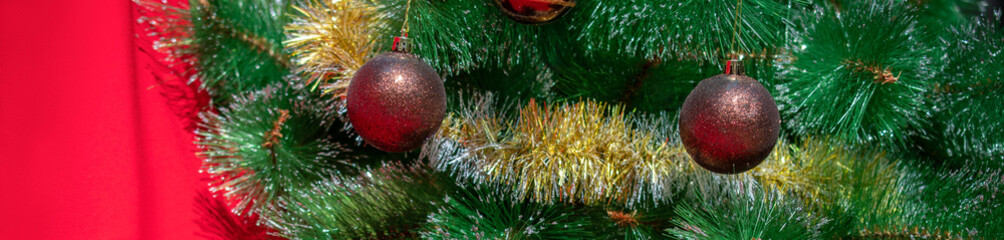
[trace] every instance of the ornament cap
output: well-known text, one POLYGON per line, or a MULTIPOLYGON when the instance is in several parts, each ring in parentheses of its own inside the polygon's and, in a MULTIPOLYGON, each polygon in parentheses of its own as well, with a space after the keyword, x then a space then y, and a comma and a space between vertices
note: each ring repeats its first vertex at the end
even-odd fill
POLYGON ((412 44, 413 44, 411 39, 407 37, 407 33, 404 33, 402 36, 394 37, 394 41, 392 47, 392 51, 408 53, 410 53, 412 49, 412 44))
POLYGON ((730 75, 744 75, 745 73, 745 66, 743 65, 742 60, 734 59, 730 60, 729 59, 726 63, 725 72, 723 73, 730 75))

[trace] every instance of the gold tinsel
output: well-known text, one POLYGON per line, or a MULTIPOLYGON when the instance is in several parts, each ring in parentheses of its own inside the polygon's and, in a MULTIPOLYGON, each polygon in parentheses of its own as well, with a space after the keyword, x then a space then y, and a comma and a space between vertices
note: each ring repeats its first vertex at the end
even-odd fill
MULTIPOLYGON (((644 116, 627 113, 622 107, 587 101, 571 104, 542 105, 532 101, 510 115, 506 109, 494 109, 498 104, 483 97, 463 100, 459 111, 447 118, 439 135, 426 146, 423 152, 438 169, 453 172, 463 182, 494 185, 512 190, 517 198, 549 203, 558 202, 577 202, 589 205, 608 204, 625 204, 629 206, 637 203, 667 200, 674 195, 705 189, 731 181, 755 181, 767 190, 792 194, 808 204, 819 206, 833 205, 843 200, 853 192, 864 197, 899 201, 895 189, 859 190, 863 186, 895 186, 901 173, 895 161, 887 160, 883 153, 851 151, 844 146, 824 140, 806 139, 800 144, 778 143, 773 153, 758 167, 745 173, 733 175, 711 174, 695 165, 676 138, 675 123, 665 116, 652 118, 646 123, 644 116)), ((875 206, 876 211, 897 211, 886 206, 875 206)))
POLYGON ((377 12, 373 3, 361 0, 307 0, 299 6, 293 6, 299 14, 294 14, 292 23, 285 27, 289 37, 284 43, 291 53, 297 65, 297 71, 306 75, 308 84, 314 88, 321 87, 326 92, 338 97, 344 96, 350 77, 369 59, 374 55, 378 34, 387 25, 387 16, 377 12))
MULTIPOLYGON (((768 159, 760 166, 750 171, 753 177, 767 189, 774 189, 780 192, 795 194, 801 197, 802 201, 820 206, 832 205, 848 195, 852 187, 871 186, 894 186, 901 173, 896 162, 887 159, 884 153, 864 151, 851 151, 844 146, 832 141, 809 138, 804 140, 802 144, 796 145, 780 143, 768 159)), ((891 189, 872 192, 874 198, 882 198, 880 195, 897 194, 891 189)))
POLYGON ((588 204, 611 202, 623 203, 640 199, 645 192, 657 197, 665 196, 663 187, 671 185, 659 181, 676 179, 693 167, 681 146, 669 144, 668 139, 656 138, 656 132, 636 130, 634 120, 622 107, 588 101, 554 106, 542 106, 532 101, 520 110, 516 119, 509 121, 493 116, 493 110, 481 108, 481 113, 470 113, 465 116, 452 116, 446 120, 441 135, 441 139, 450 139, 449 143, 433 143, 427 145, 425 153, 451 152, 442 148, 456 147, 452 142, 458 143, 465 154, 445 156, 432 156, 433 162, 442 168, 453 168, 461 172, 462 177, 473 179, 478 182, 499 184, 513 190, 519 198, 528 198, 540 202, 581 202, 588 204))
MULTIPOLYGON (((760 166, 750 171, 755 180, 767 189, 774 190, 800 199, 803 204, 816 214, 826 215, 851 209, 867 209, 856 212, 860 226, 880 227, 879 229, 892 229, 917 224, 908 221, 909 217, 901 217, 912 211, 902 187, 908 184, 915 179, 902 165, 882 152, 859 148, 854 150, 834 141, 806 138, 801 145, 790 144, 782 148, 776 148, 770 157, 760 166), (891 218, 886 216, 901 216, 891 218)), ((858 229, 865 236, 893 236, 885 235, 893 231, 885 231, 858 229)), ((926 236, 913 234, 900 236, 926 236)))
POLYGON ((936 228, 932 229, 917 227, 907 228, 909 227, 903 227, 901 228, 889 228, 885 229, 881 228, 871 229, 864 229, 859 231, 857 235, 864 239, 926 239, 945 240, 964 239, 962 235, 957 234, 953 236, 952 232, 948 231, 943 231, 936 228))

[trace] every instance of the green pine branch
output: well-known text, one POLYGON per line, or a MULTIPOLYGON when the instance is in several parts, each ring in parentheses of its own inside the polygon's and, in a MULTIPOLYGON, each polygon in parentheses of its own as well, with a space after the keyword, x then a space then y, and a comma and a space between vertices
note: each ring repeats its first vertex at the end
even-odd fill
POLYGON ((499 187, 476 186, 450 194, 443 200, 445 205, 429 216, 427 225, 422 229, 422 238, 427 239, 589 239, 591 233, 588 218, 580 214, 581 211, 576 209, 569 205, 557 204, 541 204, 513 199, 511 194, 497 190, 499 187))
MULTIPOLYGON (((758 59, 771 58, 783 44, 783 30, 790 12, 785 6, 789 1, 749 0, 742 3, 745 12, 739 22, 734 21, 738 9, 735 1, 722 0, 681 2, 658 0, 634 1, 582 1, 557 20, 545 24, 529 25, 518 23, 508 18, 490 1, 449 0, 443 1, 418 0, 412 2, 409 24, 409 33, 416 43, 416 54, 444 73, 465 76, 447 80, 461 81, 460 86, 478 88, 482 91, 514 93, 522 98, 546 96, 546 94, 525 94, 541 88, 532 86, 548 85, 552 72, 559 100, 574 100, 584 97, 598 100, 625 103, 630 107, 646 111, 658 111, 676 108, 696 81, 721 72, 720 61, 730 53, 741 52, 758 59), (465 72, 489 72, 490 76, 465 72), (483 82, 506 83, 504 87, 483 82), (735 31, 737 22, 743 31, 735 31), (738 35, 733 42, 733 32, 738 35)), ((396 16, 398 26, 403 23, 406 1, 380 1, 382 9, 396 16)), ((398 33, 390 32, 388 38, 398 33)))
POLYGON ((280 235, 292 239, 413 239, 418 237, 420 227, 424 224, 426 216, 442 204, 442 199, 451 186, 449 180, 445 181, 421 162, 409 165, 391 162, 381 167, 365 170, 357 177, 337 175, 316 183, 309 188, 301 189, 279 198, 279 204, 271 206, 263 211, 264 224, 280 231, 280 235))
MULTIPOLYGON (((284 85, 291 66, 281 45, 289 1, 205 0, 191 2, 192 46, 201 79, 217 101, 225 103, 217 112, 204 114, 204 129, 198 132, 206 170, 216 178, 214 189, 235 200, 238 211, 264 211, 262 223, 279 230, 282 236, 299 239, 387 238, 569 238, 788 239, 991 238, 1004 234, 1000 188, 1004 163, 1003 87, 1002 30, 993 23, 958 18, 972 2, 878 0, 817 1, 803 5, 801 1, 742 0, 741 31, 733 44, 737 1, 713 0, 583 0, 558 20, 542 25, 523 25, 506 18, 491 1, 457 0, 413 0, 409 23, 416 54, 444 74, 456 120, 477 128, 479 139, 433 139, 419 157, 376 153, 340 129, 338 101, 284 85), (717 177, 694 167, 682 153, 657 159, 681 164, 632 170, 648 174, 626 184, 597 185, 585 190, 545 186, 557 197, 564 191, 615 191, 604 201, 625 201, 616 205, 515 199, 513 195, 532 196, 534 192, 499 180, 484 186, 486 173, 477 171, 489 160, 484 150, 511 151, 504 141, 520 134, 514 106, 536 98, 567 107, 569 102, 597 100, 619 106, 617 114, 596 119, 601 124, 626 115, 624 131, 649 134, 643 148, 678 147, 673 115, 696 82, 721 72, 721 60, 735 51, 747 53, 748 73, 761 81, 777 97, 790 141, 801 144, 782 143, 764 164, 747 174, 717 177), (951 171, 911 161, 914 156, 950 162, 951 171), (505 102, 463 97, 460 93, 497 93, 505 102), (917 138, 926 141, 924 154, 904 154, 917 138), (812 136, 829 136, 833 141, 812 140, 812 136), (430 157, 433 166, 424 166, 423 157, 430 157)), ((507 155, 522 161, 575 161, 560 154, 541 160, 525 156, 562 146, 545 146, 548 141, 521 141, 523 151, 507 155)), ((392 26, 401 26, 407 1, 376 0, 379 9, 393 16, 392 26)), ((385 28, 385 49, 398 30, 385 28)), ((553 182, 566 181, 584 176, 569 175, 553 182)), ((602 150, 594 155, 607 157, 612 151, 602 150)))
POLYGON ((1004 112, 1004 71, 1004 32, 999 23, 977 18, 970 24, 953 28, 950 32, 951 36, 944 41, 948 49, 946 67, 934 77, 936 82, 933 86, 933 101, 930 107, 937 110, 935 128, 941 136, 932 148, 939 155, 948 158, 949 166, 971 165, 975 167, 1004 168, 1004 121, 1000 121, 1004 112))
POLYGON ((936 68, 933 46, 919 29, 915 8, 901 1, 886 0, 874 1, 843 1, 842 5, 826 4, 820 9, 802 14, 798 20, 799 24, 793 29, 795 37, 790 46, 793 57, 789 66, 785 66, 783 90, 778 96, 787 128, 797 135, 831 135, 846 142, 865 143, 878 143, 890 146, 905 146, 912 135, 923 135, 931 110, 924 105, 924 96, 936 68))
POLYGON ((335 100, 308 93, 299 88, 283 86, 276 84, 250 94, 234 96, 231 103, 213 112, 203 113, 201 129, 196 132, 199 137, 197 143, 202 150, 198 155, 205 159, 202 169, 212 175, 213 191, 223 191, 224 195, 235 200, 237 212, 254 211, 273 203, 279 197, 295 189, 304 188, 337 171, 352 172, 356 156, 350 153, 356 143, 345 134, 338 131, 340 121, 336 110, 338 106, 335 100))
POLYGON ((697 195, 695 201, 677 205, 675 212, 678 216, 672 220, 676 228, 666 230, 667 234, 682 239, 815 239, 818 233, 817 226, 811 216, 797 200, 786 198, 781 194, 760 187, 755 184, 737 184, 737 189, 725 190, 730 192, 719 196, 697 195))
POLYGON ((216 101, 226 102, 233 95, 262 88, 271 83, 280 82, 289 73, 291 65, 281 42, 285 38, 283 28, 288 21, 286 14, 291 1, 225 0, 190 0, 190 14, 193 27, 192 44, 195 49, 196 62, 203 88, 207 89, 216 101))

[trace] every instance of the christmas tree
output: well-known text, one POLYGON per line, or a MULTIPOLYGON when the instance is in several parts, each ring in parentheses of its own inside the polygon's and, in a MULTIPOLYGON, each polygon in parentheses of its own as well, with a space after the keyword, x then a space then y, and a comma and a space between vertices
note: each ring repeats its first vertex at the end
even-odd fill
POLYGON ((994 3, 972 0, 387 0, 203 0, 155 3, 140 0, 141 22, 149 30, 137 39, 148 42, 150 53, 165 56, 157 72, 171 98, 184 105, 197 139, 211 193, 199 198, 206 237, 224 239, 991 239, 1004 236, 1004 107, 1004 33, 994 3), (739 77, 766 99, 750 98, 753 92, 733 90, 739 77))

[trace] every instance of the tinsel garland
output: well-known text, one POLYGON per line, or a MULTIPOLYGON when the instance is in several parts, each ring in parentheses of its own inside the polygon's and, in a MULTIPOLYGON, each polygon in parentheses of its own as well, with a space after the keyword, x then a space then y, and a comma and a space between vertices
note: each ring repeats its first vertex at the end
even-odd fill
POLYGON ((510 189, 515 196, 545 203, 580 202, 587 204, 615 203, 632 203, 642 200, 658 200, 681 187, 679 183, 680 175, 694 170, 681 146, 669 144, 668 133, 656 133, 642 129, 665 129, 671 126, 665 116, 646 121, 626 113, 622 108, 588 101, 573 104, 541 105, 531 101, 520 109, 513 119, 506 119, 506 112, 492 107, 491 99, 464 99, 475 104, 465 108, 461 113, 448 118, 438 138, 433 140, 423 150, 437 169, 456 172, 459 179, 476 183, 500 184, 510 189))
MULTIPOLYGON (((707 172, 694 165, 676 138, 673 119, 666 116, 625 113, 620 107, 587 101, 571 104, 542 105, 532 101, 521 107, 518 112, 496 108, 491 96, 465 98, 470 105, 461 108, 460 113, 449 117, 438 137, 425 147, 423 152, 439 170, 453 172, 461 182, 497 184, 510 189, 517 198, 528 198, 538 202, 551 203, 565 202, 592 205, 609 204, 631 206, 640 203, 655 205, 691 188, 708 188, 692 185, 695 178, 707 178, 707 172), (664 132, 654 132, 647 129, 670 129, 664 132)), ((780 143, 762 166, 736 177, 753 179, 767 187, 782 192, 796 192, 808 202, 832 204, 839 194, 827 192, 854 181, 867 181, 871 184, 884 185, 894 183, 891 178, 898 175, 890 162, 881 154, 868 151, 852 154, 841 144, 825 140, 807 140, 801 145, 780 143), (866 178, 860 175, 866 173, 846 171, 848 167, 861 163, 863 168, 876 170, 866 178)))
POLYGON ((344 98, 350 77, 369 59, 377 52, 380 33, 389 27, 386 14, 379 13, 374 5, 365 1, 327 1, 309 0, 295 7, 296 13, 292 15, 293 21, 284 28, 289 36, 284 42, 297 65, 296 72, 305 75, 306 82, 314 88, 318 87, 338 98, 344 98))

